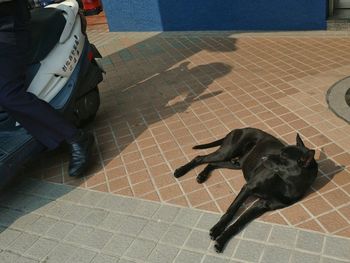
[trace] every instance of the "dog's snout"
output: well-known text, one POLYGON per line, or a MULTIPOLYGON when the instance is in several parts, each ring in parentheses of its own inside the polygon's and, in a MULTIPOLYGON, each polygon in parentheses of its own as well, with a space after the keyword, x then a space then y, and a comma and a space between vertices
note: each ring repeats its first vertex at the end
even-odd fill
POLYGON ((263 162, 264 161, 265 161, 269 158, 266 156, 264 156, 261 158, 263 162))

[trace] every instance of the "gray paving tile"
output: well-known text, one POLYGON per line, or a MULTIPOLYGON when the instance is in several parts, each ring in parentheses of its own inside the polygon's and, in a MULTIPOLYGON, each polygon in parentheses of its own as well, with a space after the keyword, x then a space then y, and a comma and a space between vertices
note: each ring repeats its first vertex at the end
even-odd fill
POLYGON ((81 223, 86 224, 92 226, 97 226, 101 224, 101 222, 103 222, 109 214, 109 212, 101 209, 92 209, 94 210, 90 210, 90 211, 86 217, 81 220, 81 223))
POLYGON ((253 242, 254 241, 241 240, 238 245, 237 249, 235 253, 234 258, 239 260, 251 262, 258 262, 261 255, 263 253, 264 245, 259 243, 253 242))
POLYGON ((59 263, 66 262, 75 252, 77 248, 77 247, 74 246, 69 244, 61 243, 52 250, 46 259, 45 263, 59 263))
POLYGON ((168 206, 163 205, 158 209, 152 217, 155 220, 159 220, 167 222, 173 222, 179 212, 180 209, 178 207, 174 207, 168 206))
POLYGON ((181 208, 177 216, 174 221, 174 223, 188 227, 194 227, 202 214, 200 211, 187 208, 181 208))
POLYGON ((154 263, 169 263, 173 262, 179 251, 179 249, 169 245, 162 244, 158 244, 153 250, 149 257, 148 256, 148 261, 154 263))
POLYGON ((154 203, 152 202, 140 201, 134 212, 134 215, 139 216, 150 218, 154 215, 155 212, 159 209, 160 205, 161 204, 154 203))
POLYGON ((135 236, 139 234, 148 222, 147 219, 146 219, 139 217, 132 216, 128 216, 120 226, 117 231, 121 233, 127 234, 130 235, 135 235, 135 236))
POLYGON ((319 263, 320 261, 320 257, 319 255, 311 254, 299 251, 293 251, 291 256, 291 260, 290 263, 319 263))
POLYGON ((40 260, 44 259, 50 252, 52 250, 57 246, 58 243, 59 242, 44 238, 40 238, 40 239, 36 241, 33 245, 25 254, 33 258, 40 260))
POLYGON ((123 200, 121 204, 117 209, 118 212, 122 213, 131 214, 135 211, 138 206, 140 201, 136 199, 128 198, 123 198, 123 200))
POLYGON ((60 200, 73 202, 75 203, 79 203, 82 198, 87 194, 87 191, 82 189, 76 188, 59 197, 60 200))
POLYGON ((61 201, 53 201, 43 210, 41 210, 41 213, 45 213, 45 215, 54 217, 59 218, 63 218, 64 215, 69 211, 72 206, 72 203, 61 201))
MULTIPOLYGON (((239 242, 239 240, 237 236, 231 238, 226 245, 225 249, 224 250, 221 255, 225 257, 231 258, 237 247, 239 242)), ((214 242, 212 242, 212 244, 210 248, 210 252, 215 253, 216 253, 214 247, 214 242)))
POLYGON ((109 213, 105 219, 100 223, 99 227, 109 231, 117 231, 121 224, 125 222, 127 220, 127 216, 126 215, 122 215, 114 212, 109 212, 109 213))
POLYGON ((33 234, 29 234, 24 232, 11 244, 10 245, 10 250, 14 251, 18 253, 22 254, 28 250, 39 238, 39 236, 33 234))
POLYGON ((52 226, 58 222, 57 220, 52 218, 46 217, 40 217, 40 218, 31 224, 28 224, 25 228, 26 231, 32 232, 39 235, 44 235, 52 226))
POLYGON ((116 263, 120 260, 118 259, 120 258, 116 257, 103 254, 99 254, 95 256, 91 263, 116 263))
POLYGON ((350 261, 348 260, 343 260, 337 259, 326 257, 322 257, 321 261, 319 262, 324 263, 349 263, 350 261))
POLYGON ((198 228, 209 231, 219 220, 221 216, 222 215, 216 214, 210 214, 204 213, 199 220, 196 226, 198 228))
POLYGON ((156 241, 159 241, 168 229, 170 225, 165 223, 154 221, 149 221, 142 230, 139 236, 142 238, 148 239, 156 241))
POLYGON ((22 230, 27 229, 25 228, 31 225, 41 217, 40 215, 33 213, 28 213, 30 214, 25 214, 16 219, 11 226, 13 228, 19 229, 22 230))
POLYGON ((76 226, 67 237, 66 240, 77 244, 81 244, 95 249, 102 249, 112 237, 113 234, 107 231, 102 230, 93 228, 91 227, 80 226, 76 226))
POLYGON ((120 258, 122 259, 119 259, 118 263, 135 263, 136 261, 129 260, 124 258, 120 258))
POLYGON ((271 231, 272 227, 271 225, 263 223, 257 222, 251 222, 246 228, 243 235, 243 238, 251 239, 255 240, 266 241, 271 231))
POLYGON ((89 214, 90 210, 88 207, 80 206, 81 205, 76 205, 72 203, 72 205, 67 209, 65 213, 62 217, 62 219, 76 223, 78 223, 79 222, 89 214))
POLYGON ((350 239, 341 238, 328 236, 326 238, 324 251, 324 255, 329 256, 331 256, 340 259, 350 259, 350 239))
POLYGON ((62 240, 63 239, 70 233, 75 226, 75 224, 63 221, 59 221, 56 223, 47 231, 46 236, 56 239, 62 240))
POLYGON ((185 245, 185 247, 194 249, 206 251, 208 248, 211 242, 211 241, 207 232, 205 231, 193 230, 190 236, 185 245))
POLYGON ((279 263, 288 263, 290 258, 291 252, 291 250, 275 246, 267 246, 265 248, 261 262, 264 263, 278 262, 279 263))
POLYGON ((92 260, 96 255, 96 253, 92 251, 85 249, 81 248, 77 248, 74 252, 74 254, 65 262, 74 263, 84 263, 91 262, 92 260))
POLYGON ((65 185, 61 184, 57 184, 44 182, 45 183, 40 183, 37 188, 33 191, 32 192, 40 196, 50 198, 55 200, 65 195, 74 189, 72 186, 65 185))
POLYGON ((177 257, 176 258, 174 262, 177 263, 196 263, 201 262, 202 258, 203 258, 204 254, 199 253, 187 250, 181 250, 177 257))
POLYGON ((0 248, 5 249, 3 248, 7 248, 8 245, 13 242, 16 238, 20 236, 21 232, 13 229, 7 228, 0 228, 0 248))
POLYGON ((0 251, 0 262, 3 263, 16 263, 16 262, 19 257, 20 256, 16 254, 9 251, 0 251))
POLYGON ((134 239, 133 237, 128 236, 121 234, 114 234, 112 238, 105 246, 102 250, 104 252, 108 254, 116 255, 118 256, 122 256, 132 243, 134 239))
POLYGON ((22 209, 28 212, 31 212, 36 210, 46 205, 52 201, 51 199, 48 199, 36 196, 28 196, 24 203, 23 202, 24 206, 23 205, 22 209))
POLYGON ((24 214, 24 213, 20 211, 16 211, 11 209, 5 208, 0 208, 0 214, 2 215, 0 218, 0 226, 8 227, 8 226, 12 225, 15 220, 23 216, 24 214))
POLYGON ((320 253, 323 247, 324 235, 316 233, 304 231, 299 231, 299 233, 297 239, 296 247, 307 251, 320 253))
POLYGON ((135 259, 142 260, 148 257, 156 245, 156 243, 152 241, 140 239, 136 239, 127 250, 125 255, 131 258, 135 259))
POLYGON ((229 259, 216 256, 208 255, 206 255, 202 263, 229 263, 230 261, 229 259))
POLYGON ((40 261, 33 259, 21 256, 22 257, 20 257, 16 259, 16 263, 39 263, 40 261))
POLYGON ((162 237, 161 241, 166 243, 175 245, 176 246, 182 246, 187 239, 191 231, 191 229, 180 226, 173 225, 171 226, 170 226, 166 234, 162 237))
POLYGON ((286 247, 294 247, 295 241, 296 241, 297 231, 296 229, 289 228, 287 227, 274 225, 271 234, 268 240, 268 242, 275 244, 282 245, 286 247))
POLYGON ((119 209, 122 205, 123 201, 124 200, 120 198, 116 198, 116 196, 112 195, 105 195, 95 206, 99 208, 101 208, 105 209, 109 211, 119 212, 118 208, 119 209))
POLYGON ((85 195, 79 200, 79 204, 90 206, 94 207, 95 206, 108 194, 99 192, 92 191, 87 191, 85 195))

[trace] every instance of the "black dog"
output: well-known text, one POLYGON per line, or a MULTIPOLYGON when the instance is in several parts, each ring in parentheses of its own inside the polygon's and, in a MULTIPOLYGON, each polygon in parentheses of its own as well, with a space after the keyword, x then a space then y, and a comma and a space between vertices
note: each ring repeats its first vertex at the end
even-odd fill
POLYGON ((202 164, 208 163, 204 170, 198 175, 197 180, 199 184, 206 181, 211 171, 218 168, 242 169, 246 183, 226 212, 219 221, 210 231, 211 238, 216 241, 215 248, 217 253, 222 252, 228 240, 239 232, 248 223, 266 212, 288 206, 300 200, 307 191, 316 178, 318 170, 318 166, 314 158, 315 151, 306 148, 299 135, 296 136, 296 146, 287 146, 279 140, 271 135, 258 129, 252 128, 235 129, 224 138, 207 144, 192 147, 195 149, 203 149, 217 146, 221 146, 218 150, 208 155, 200 156, 195 157, 191 162, 179 168, 174 172, 174 176, 178 178, 182 176, 195 167, 202 164), (238 209, 250 195, 260 198, 240 216, 237 221, 228 227, 238 209))

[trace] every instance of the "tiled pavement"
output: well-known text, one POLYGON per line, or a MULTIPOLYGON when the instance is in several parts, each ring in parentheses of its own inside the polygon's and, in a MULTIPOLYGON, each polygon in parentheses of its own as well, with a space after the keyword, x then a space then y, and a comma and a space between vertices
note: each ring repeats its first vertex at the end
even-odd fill
POLYGON ((78 188, 65 185, 33 180, 27 180, 0 198, 0 263, 25 262, 29 263, 40 262, 50 263, 79 262, 103 263, 116 262, 122 263, 141 262, 164 263, 170 262, 187 263, 232 263, 236 262, 299 263, 310 263, 314 262, 333 263, 350 262, 350 240, 310 231, 296 229, 292 227, 260 222, 254 222, 230 242, 223 254, 216 254, 213 249, 213 245, 209 238, 208 229, 219 219, 219 214, 149 201, 78 188))
POLYGON ((316 149, 320 168, 319 176, 308 196, 302 201, 291 207, 267 214, 258 220, 317 232, 350 238, 350 126, 335 116, 327 107, 325 93, 332 84, 350 74, 350 40, 346 32, 233 33, 228 32, 186 33, 109 33, 107 27, 103 26, 89 30, 90 40, 97 45, 104 57, 102 61, 107 72, 104 82, 100 84, 101 98, 101 107, 94 124, 89 128, 94 132, 97 142, 97 149, 87 177, 75 181, 67 176, 67 151, 63 148, 34 162, 23 171, 26 175, 54 182, 154 201, 163 204, 171 204, 222 213, 234 198, 244 182, 240 171, 219 170, 203 185, 197 184, 194 177, 200 170, 199 168, 178 180, 173 179, 172 171, 199 153, 190 148, 196 144, 210 141, 221 137, 234 128, 248 126, 258 127, 279 137, 290 143, 294 143, 296 132, 300 133, 307 145, 316 149))
POLYGON ((350 74, 350 40, 344 32, 234 34, 229 33, 109 33, 92 29, 90 37, 104 55, 103 63, 107 72, 104 82, 100 84, 101 96, 101 107, 95 122, 91 128, 96 137, 98 147, 88 176, 80 180, 73 180, 67 176, 67 155, 64 149, 35 161, 26 172, 37 178, 109 192, 217 212, 223 212, 234 198, 244 182, 240 171, 219 170, 214 172, 212 177, 203 185, 197 184, 194 177, 200 168, 177 180, 173 178, 172 171, 199 153, 190 148, 196 144, 210 141, 223 136, 230 130, 238 127, 251 126, 261 128, 291 143, 295 141, 296 132, 300 133, 307 145, 317 149, 317 158, 320 164, 319 176, 310 194, 301 202, 291 207, 263 216, 265 221, 350 237, 350 179, 349 168, 350 126, 335 116, 327 107, 324 94, 332 84, 350 74))

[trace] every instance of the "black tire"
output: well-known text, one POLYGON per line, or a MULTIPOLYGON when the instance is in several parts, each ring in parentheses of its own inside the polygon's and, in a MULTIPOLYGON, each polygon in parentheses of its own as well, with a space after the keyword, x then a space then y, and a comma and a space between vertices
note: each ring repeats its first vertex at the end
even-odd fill
POLYGON ((76 126, 81 127, 85 126, 90 123, 95 119, 100 103, 100 98, 99 91, 97 87, 93 89, 88 93, 76 101, 74 111, 76 120, 75 121, 76 126))

